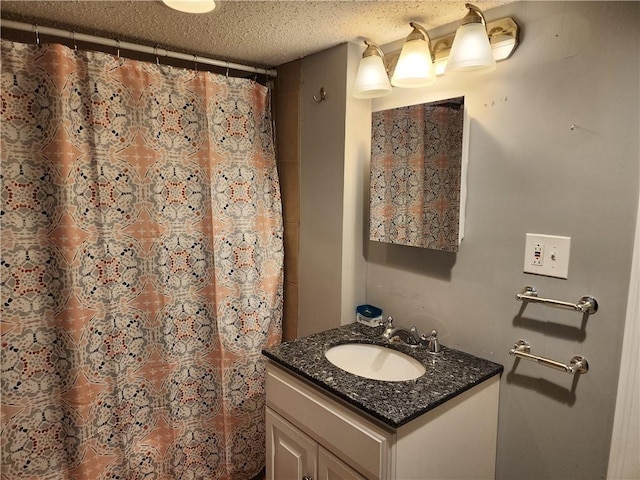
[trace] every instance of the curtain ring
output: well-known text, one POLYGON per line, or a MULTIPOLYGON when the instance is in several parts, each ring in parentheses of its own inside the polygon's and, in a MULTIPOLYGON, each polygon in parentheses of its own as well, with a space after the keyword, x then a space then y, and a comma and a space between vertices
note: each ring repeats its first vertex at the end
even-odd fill
POLYGON ((156 59, 156 63, 158 67, 159 65, 158 48, 157 46, 154 46, 154 54, 156 59))
POLYGON ((198 73, 198 60, 197 55, 194 54, 193 56, 194 58, 194 63, 195 73, 198 73))
POLYGON ((229 63, 227 60, 226 65, 226 73, 225 75, 228 79, 229 73, 229 63))
POLYGON ((120 40, 118 39, 116 39, 117 54, 117 58, 120 59, 120 40))
POLYGON ((34 25, 35 29, 35 33, 36 41, 37 46, 40 46, 40 39, 38 29, 38 24, 34 25))
POLYGON ((72 38, 74 46, 74 50, 78 51, 77 50, 77 45, 75 35, 75 31, 72 31, 72 38))

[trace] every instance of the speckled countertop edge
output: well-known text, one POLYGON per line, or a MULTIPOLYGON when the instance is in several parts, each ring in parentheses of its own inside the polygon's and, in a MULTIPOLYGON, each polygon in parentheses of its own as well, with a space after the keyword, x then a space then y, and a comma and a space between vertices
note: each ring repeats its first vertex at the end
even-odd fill
POLYGON ((503 372, 503 367, 493 362, 443 346, 441 355, 429 354, 424 347, 412 347, 396 343, 390 344, 381 339, 383 327, 372 328, 358 323, 353 323, 267 348, 262 353, 277 364, 297 374, 393 428, 397 428, 490 378, 503 372), (426 368, 426 373, 415 380, 392 382, 373 380, 351 374, 335 366, 325 358, 325 351, 332 346, 353 342, 382 345, 401 351, 420 361, 426 368))

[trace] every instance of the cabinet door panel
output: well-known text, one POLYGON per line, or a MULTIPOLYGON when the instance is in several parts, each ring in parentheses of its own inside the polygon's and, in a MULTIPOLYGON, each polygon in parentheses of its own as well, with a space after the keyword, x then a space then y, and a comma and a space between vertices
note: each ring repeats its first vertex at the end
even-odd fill
POLYGON ((266 415, 266 426, 268 439, 267 444, 266 471, 268 480, 301 480, 306 477, 314 479, 317 468, 317 443, 278 415, 267 408, 266 415))
POLYGON ((394 454, 395 434, 384 429, 354 412, 342 403, 317 390, 300 379, 273 365, 268 363, 266 380, 267 404, 272 410, 310 436, 320 444, 329 446, 332 453, 342 460, 355 467, 369 479, 373 480, 393 478, 391 461, 394 454))
POLYGON ((366 480, 366 479, 350 467, 321 446, 319 446, 318 455, 318 480, 366 480))

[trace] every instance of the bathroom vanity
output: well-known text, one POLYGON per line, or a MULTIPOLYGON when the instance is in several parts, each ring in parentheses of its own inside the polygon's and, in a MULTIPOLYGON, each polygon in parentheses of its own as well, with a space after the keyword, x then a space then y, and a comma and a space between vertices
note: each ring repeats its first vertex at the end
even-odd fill
POLYGON ((381 480, 494 478, 500 376, 503 366, 444 346, 440 355, 429 354, 424 347, 412 347, 402 344, 390 344, 381 337, 382 329, 352 324, 281 344, 262 351, 268 359, 266 384, 267 396, 267 480, 324 480, 377 479, 381 480), (417 379, 401 381, 379 381, 351 374, 326 360, 325 353, 331 347, 348 343, 382 345, 406 354, 422 363, 427 371, 417 379))

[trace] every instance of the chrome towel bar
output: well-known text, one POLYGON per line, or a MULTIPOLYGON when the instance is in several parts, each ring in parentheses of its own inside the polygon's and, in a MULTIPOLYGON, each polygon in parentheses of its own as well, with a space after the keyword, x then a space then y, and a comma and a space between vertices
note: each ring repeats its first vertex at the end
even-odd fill
POLYGON ((578 303, 573 303, 538 297, 538 293, 535 287, 531 286, 526 286, 520 293, 516 294, 516 300, 525 301, 535 303, 540 303, 549 306, 572 310, 585 314, 593 314, 597 312, 598 308, 598 302, 593 296, 582 296, 578 303))
POLYGON ((510 355, 529 360, 534 361, 544 366, 563 371, 570 374, 584 374, 588 372, 589 366, 586 358, 579 355, 575 355, 571 357, 569 365, 546 358, 534 355, 530 353, 530 345, 524 340, 518 340, 509 352, 510 355))

